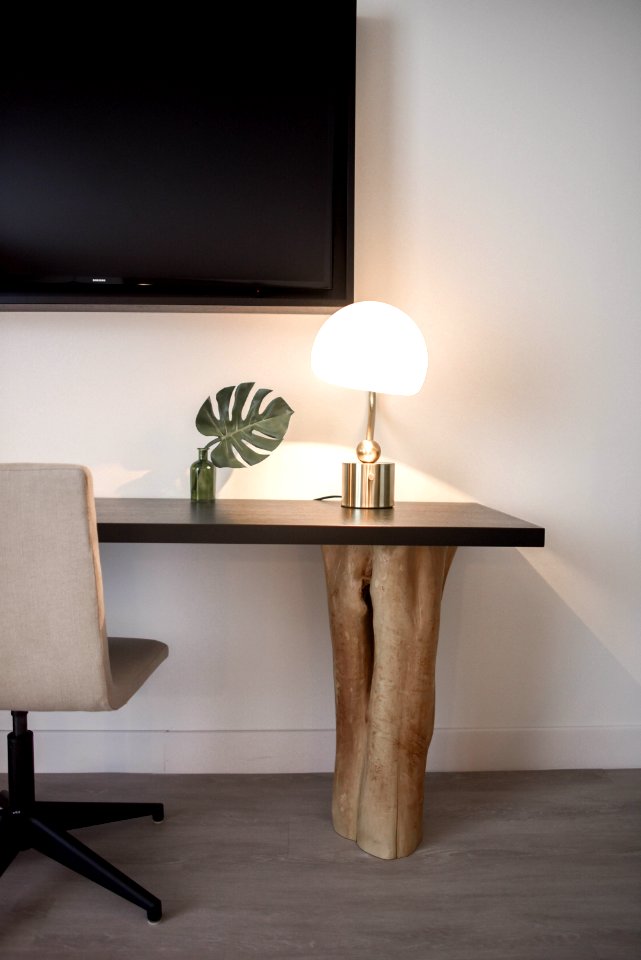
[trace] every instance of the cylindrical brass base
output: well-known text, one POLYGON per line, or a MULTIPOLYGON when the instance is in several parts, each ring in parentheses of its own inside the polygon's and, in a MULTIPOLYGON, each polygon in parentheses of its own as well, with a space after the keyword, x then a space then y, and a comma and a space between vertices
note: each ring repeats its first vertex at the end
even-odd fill
POLYGON ((394 470, 395 464, 391 462, 377 463, 348 462, 342 464, 342 506, 356 508, 388 508, 394 506, 394 470))

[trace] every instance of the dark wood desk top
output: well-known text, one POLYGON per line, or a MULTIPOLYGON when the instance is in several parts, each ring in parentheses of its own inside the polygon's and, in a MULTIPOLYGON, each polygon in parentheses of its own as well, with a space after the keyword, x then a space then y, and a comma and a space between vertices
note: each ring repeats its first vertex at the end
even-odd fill
POLYGON ((398 502, 393 509, 344 509, 338 501, 265 500, 255 499, 220 499, 211 503, 192 503, 190 499, 96 498, 99 540, 104 542, 183 543, 324 544, 543 547, 545 538, 545 528, 473 502, 398 502))

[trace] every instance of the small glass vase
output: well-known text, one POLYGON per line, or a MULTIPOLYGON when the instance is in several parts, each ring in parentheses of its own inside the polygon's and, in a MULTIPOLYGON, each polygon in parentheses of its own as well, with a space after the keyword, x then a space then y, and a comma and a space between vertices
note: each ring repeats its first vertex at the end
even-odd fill
POLYGON ((199 502, 211 501, 215 501, 215 465, 208 459, 208 448, 198 448, 198 459, 190 466, 190 478, 191 500, 199 502))

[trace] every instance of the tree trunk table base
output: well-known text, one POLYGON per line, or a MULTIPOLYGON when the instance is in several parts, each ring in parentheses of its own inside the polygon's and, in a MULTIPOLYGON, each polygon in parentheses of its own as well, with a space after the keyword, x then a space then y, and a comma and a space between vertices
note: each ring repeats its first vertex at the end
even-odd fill
POLYGON ((336 759, 333 786, 332 818, 335 830, 370 854, 387 860, 410 855, 421 842, 426 758, 434 727, 434 680, 442 591, 456 548, 420 546, 335 546, 322 546, 327 589, 334 664, 336 715, 336 759))

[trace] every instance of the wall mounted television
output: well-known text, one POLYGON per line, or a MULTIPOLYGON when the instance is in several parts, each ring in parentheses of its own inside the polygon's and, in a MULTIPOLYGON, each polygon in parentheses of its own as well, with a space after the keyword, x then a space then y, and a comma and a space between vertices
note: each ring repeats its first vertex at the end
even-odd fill
POLYGON ((131 309, 322 308, 340 306, 353 300, 354 115, 356 0, 320 0, 313 4, 283 0, 263 0, 215 13, 206 28, 189 5, 173 8, 166 22, 130 27, 103 25, 95 42, 79 43, 78 33, 53 20, 37 57, 4 63, 0 94, 0 299, 3 309, 131 309))

